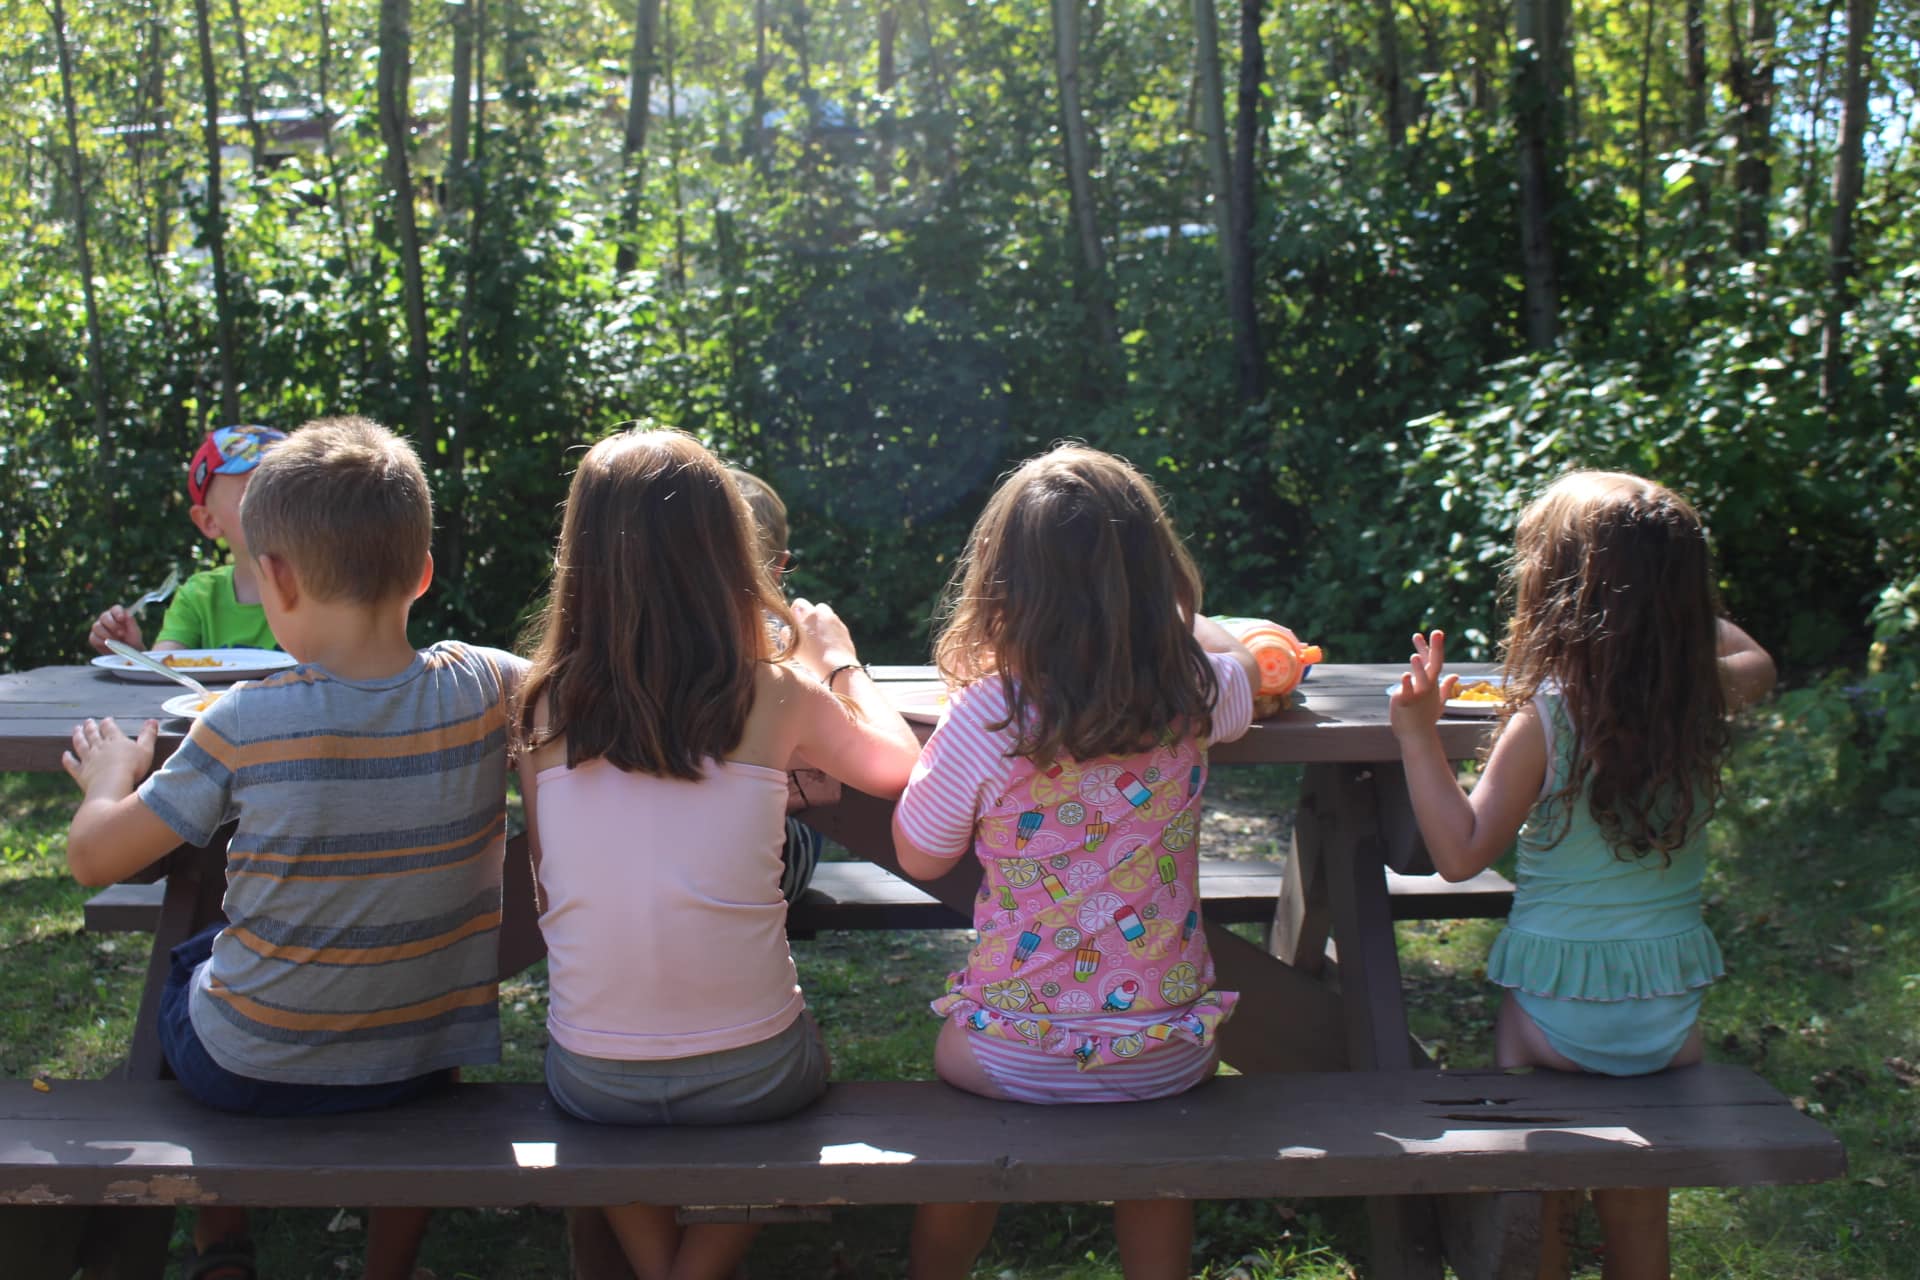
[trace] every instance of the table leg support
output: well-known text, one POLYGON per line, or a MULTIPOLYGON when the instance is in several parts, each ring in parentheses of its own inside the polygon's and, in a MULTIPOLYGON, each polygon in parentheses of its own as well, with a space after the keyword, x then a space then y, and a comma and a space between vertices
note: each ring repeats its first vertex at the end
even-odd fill
MULTIPOLYGON (((1311 765, 1303 782, 1302 808, 1314 807, 1323 844, 1319 852, 1325 872, 1332 931, 1337 945, 1349 1060, 1356 1069, 1399 1069, 1425 1065, 1425 1055, 1409 1034, 1385 872, 1390 834, 1381 827, 1382 813, 1391 811, 1395 801, 1382 798, 1382 783, 1370 767, 1351 765, 1311 765)), ((1370 1276, 1385 1280, 1440 1280, 1443 1270, 1437 1215, 1432 1197, 1368 1197, 1366 1203, 1370 1229, 1370 1276)))

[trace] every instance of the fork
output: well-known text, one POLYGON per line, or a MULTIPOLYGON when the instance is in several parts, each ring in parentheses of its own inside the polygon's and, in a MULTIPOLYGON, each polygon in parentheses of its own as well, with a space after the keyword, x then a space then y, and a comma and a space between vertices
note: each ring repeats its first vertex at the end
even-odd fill
POLYGON ((169 598, 179 584, 179 573, 177 567, 170 570, 162 584, 142 595, 127 607, 129 613, 136 613, 148 604, 163 602, 169 598))

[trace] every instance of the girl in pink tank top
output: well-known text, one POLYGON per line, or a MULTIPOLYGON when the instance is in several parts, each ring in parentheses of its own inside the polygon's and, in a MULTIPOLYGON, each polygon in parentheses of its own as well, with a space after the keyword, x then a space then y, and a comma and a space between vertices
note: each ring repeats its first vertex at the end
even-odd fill
MULTIPOLYGON (((1198 830, 1209 743, 1237 738, 1249 727, 1257 668, 1248 650, 1200 614, 1200 578, 1147 481, 1119 457, 1066 445, 1023 464, 990 500, 956 569, 935 657, 953 693, 895 814, 894 838, 901 868, 921 880, 943 877, 971 852, 984 872, 974 911, 978 943, 932 1009, 946 1019, 936 1048, 935 1071, 951 1085, 986 1096, 1033 1103, 1114 1102, 1173 1096, 1210 1078, 1218 1061, 1214 1035, 1237 996, 1216 990, 1198 894, 1198 830)), ((1128 1280, 1188 1276, 1193 1218, 1188 1201, 1158 1200, 1115 1204, 1122 1265, 1128 1280)), ((995 1204, 923 1205, 916 1217, 910 1258, 913 1280, 965 1277, 991 1233, 995 1204)))
MULTIPOLYGON (((772 1119, 814 1101, 826 1085, 826 1064, 787 950, 781 876, 787 768, 799 759, 877 797, 899 794, 919 752, 914 734, 865 673, 846 628, 826 605, 786 604, 760 555, 749 511, 723 466, 690 435, 636 430, 603 440, 585 455, 571 485, 551 588, 513 728, 550 968, 548 1087, 560 1106, 583 1119, 607 1123, 725 1123, 772 1119), (777 640, 764 622, 769 614, 785 623, 777 640)), ((624 1204, 605 1211, 636 1275, 732 1277, 755 1228, 744 1224, 676 1225, 674 1206, 624 1204)))

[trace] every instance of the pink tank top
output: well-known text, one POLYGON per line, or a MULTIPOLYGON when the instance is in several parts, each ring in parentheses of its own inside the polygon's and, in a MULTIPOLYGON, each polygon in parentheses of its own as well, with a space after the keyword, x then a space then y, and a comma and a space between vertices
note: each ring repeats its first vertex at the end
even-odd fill
POLYGON ((538 875, 550 972, 549 1034, 563 1049, 586 1056, 627 1061, 681 1058, 751 1045, 785 1030, 805 1007, 785 935, 786 910, 780 887, 787 777, 778 770, 734 762, 710 762, 703 779, 690 781, 629 772, 599 760, 540 771, 537 812, 541 859, 538 875))

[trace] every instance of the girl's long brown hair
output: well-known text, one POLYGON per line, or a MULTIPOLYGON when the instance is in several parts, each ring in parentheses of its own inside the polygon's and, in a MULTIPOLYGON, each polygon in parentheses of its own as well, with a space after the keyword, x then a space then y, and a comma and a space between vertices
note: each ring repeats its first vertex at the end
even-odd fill
POLYGON ((753 702, 756 662, 786 655, 772 650, 765 621, 769 613, 792 626, 792 615, 766 573, 746 506, 720 463, 692 437, 676 431, 635 431, 603 439, 586 454, 572 480, 548 600, 529 634, 538 636, 516 718, 516 741, 523 750, 564 736, 569 766, 603 757, 618 768, 687 779, 700 778, 706 759, 726 757, 739 743, 753 702), (533 713, 544 695, 548 705, 547 724, 536 733, 533 713))
POLYGON ((1134 752, 1170 731, 1209 734, 1218 680, 1192 632, 1192 616, 1200 606, 1201 579, 1149 483, 1121 458, 1081 446, 1060 446, 1021 465, 996 491, 977 522, 949 586, 945 623, 935 644, 936 661, 946 679, 959 686, 997 675, 1008 697, 1009 723, 1017 730, 1014 753, 1040 762, 1134 752))
POLYGON ((1510 577, 1516 607, 1505 642, 1506 713, 1526 705, 1546 681, 1557 680, 1573 732, 1573 766, 1564 786, 1547 799, 1569 818, 1584 791, 1592 815, 1617 856, 1640 858, 1658 850, 1666 861, 1710 817, 1720 793, 1720 766, 1729 742, 1727 707, 1718 671, 1718 606, 1706 534, 1699 516, 1681 496, 1651 481, 1620 473, 1574 472, 1556 481, 1522 513, 1510 577))

